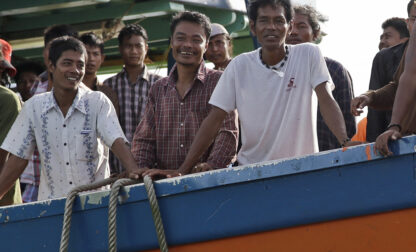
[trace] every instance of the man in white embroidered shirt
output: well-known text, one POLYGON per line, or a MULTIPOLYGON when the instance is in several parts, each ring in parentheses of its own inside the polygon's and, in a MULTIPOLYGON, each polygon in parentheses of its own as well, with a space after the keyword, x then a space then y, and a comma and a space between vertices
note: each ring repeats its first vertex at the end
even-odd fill
POLYGON ((53 41, 50 47, 49 56, 50 63, 48 67, 53 81, 53 91, 35 96, 27 101, 3 143, 1 148, 11 153, 11 155, 6 163, 0 176, 0 199, 23 171, 36 145, 39 150, 42 167, 40 181, 38 200, 42 200, 63 197, 73 188, 80 185, 86 184, 109 177, 110 173, 108 162, 108 154, 104 153, 102 143, 110 147, 125 167, 135 168, 136 164, 126 143, 126 139, 119 124, 114 108, 109 99, 102 93, 89 90, 81 82, 85 72, 86 50, 82 42, 74 38, 62 37, 53 41))

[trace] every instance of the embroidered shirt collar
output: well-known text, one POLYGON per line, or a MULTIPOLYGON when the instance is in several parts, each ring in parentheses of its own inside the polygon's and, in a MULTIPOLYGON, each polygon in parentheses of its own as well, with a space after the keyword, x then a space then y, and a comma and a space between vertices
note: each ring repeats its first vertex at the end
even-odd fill
MULTIPOLYGON (((80 111, 81 113, 86 114, 85 104, 84 106, 85 93, 86 93, 88 88, 82 83, 80 83, 77 93, 75 97, 71 106, 80 111)), ((43 107, 42 114, 46 114, 48 111, 55 107, 58 111, 60 109, 53 94, 53 88, 51 91, 46 93, 46 100, 43 107)))

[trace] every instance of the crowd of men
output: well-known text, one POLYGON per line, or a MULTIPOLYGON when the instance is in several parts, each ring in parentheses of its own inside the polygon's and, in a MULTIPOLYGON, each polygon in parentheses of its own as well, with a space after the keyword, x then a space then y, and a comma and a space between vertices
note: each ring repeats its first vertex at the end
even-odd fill
POLYGON ((44 67, 36 62, 24 62, 14 67, 11 63, 11 45, 6 41, 1 39, 0 84, 0 206, 63 197, 74 187, 94 182, 115 175, 138 179, 148 175, 154 179, 181 175, 302 155, 375 141, 376 150, 383 155, 392 155, 387 146, 388 141, 400 138, 402 134, 413 134, 416 128, 413 92, 415 49, 413 23, 416 17, 416 8, 413 0, 408 3, 408 19, 391 18, 382 24, 383 33, 380 38, 380 51, 374 58, 369 91, 354 98, 352 77, 340 62, 323 56, 316 43, 323 38, 319 24, 328 20, 311 6, 292 6, 289 0, 255 0, 250 2, 248 13, 251 31, 262 47, 232 58, 232 39, 228 31, 220 24, 212 23, 203 13, 187 11, 177 13, 172 19, 170 45, 176 63, 166 77, 152 74, 144 62, 148 48, 147 30, 136 24, 127 25, 118 34, 119 49, 124 65, 122 71, 101 83, 96 75, 105 59, 103 40, 91 31, 80 35, 70 25, 55 25, 46 29, 44 35, 44 67), (355 116, 359 115, 365 106, 370 106, 366 126, 356 130, 355 116), (317 126, 313 125, 312 100, 313 91, 318 99, 317 126), (3 86, 12 76, 16 81, 18 94, 3 86), (214 64, 214 70, 206 66, 204 58, 214 64), (355 134, 358 141, 350 140, 355 134), (376 109, 394 112, 381 112, 376 109))

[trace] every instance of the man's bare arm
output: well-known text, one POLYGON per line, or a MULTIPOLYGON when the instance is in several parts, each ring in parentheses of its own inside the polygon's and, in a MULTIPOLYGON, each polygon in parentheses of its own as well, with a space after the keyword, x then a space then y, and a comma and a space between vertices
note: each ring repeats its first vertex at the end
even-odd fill
MULTIPOLYGON (((416 25, 413 25, 413 28, 405 56, 405 62, 404 71, 400 77, 399 83, 394 101, 392 116, 389 129, 379 136, 376 140, 374 147, 376 151, 385 156, 394 154, 388 149, 388 144, 389 140, 395 140, 401 137, 401 123, 405 117, 411 110, 415 109, 415 100, 414 98, 416 94, 416 25)), ((403 129, 404 132, 415 130, 413 129, 403 129)))
POLYGON ((122 163, 122 165, 126 168, 127 174, 130 178, 137 179, 141 176, 140 175, 147 169, 139 169, 134 159, 129 147, 122 138, 117 138, 114 142, 111 148, 112 151, 122 163))
POLYGON ((324 120, 328 127, 331 131, 336 137, 338 141, 341 145, 349 146, 359 143, 351 143, 351 141, 348 141, 348 135, 347 137, 345 122, 341 111, 337 103, 332 96, 331 91, 327 86, 325 81, 325 83, 319 84, 315 89, 318 99, 321 114, 324 120))

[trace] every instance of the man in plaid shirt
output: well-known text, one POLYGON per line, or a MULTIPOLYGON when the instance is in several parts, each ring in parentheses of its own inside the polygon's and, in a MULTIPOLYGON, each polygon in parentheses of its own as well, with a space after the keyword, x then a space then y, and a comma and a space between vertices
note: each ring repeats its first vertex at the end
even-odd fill
MULTIPOLYGON (((137 126, 140 122, 144 112, 150 87, 161 77, 158 75, 149 73, 144 61, 148 48, 148 38, 146 30, 138 24, 130 24, 123 28, 118 35, 119 48, 124 64, 122 71, 109 79, 105 80, 103 84, 113 89, 117 94, 120 112, 119 117, 119 121, 125 135, 129 142, 132 141, 134 132, 137 126)), ((110 158, 111 173, 119 173, 124 171, 119 160, 111 153, 110 158)))
MULTIPOLYGON (((354 97, 352 79, 347 69, 340 63, 325 56, 325 61, 329 72, 336 88, 332 92, 332 94, 339 106, 343 115, 348 137, 351 138, 355 135, 356 129, 356 125, 355 118, 350 111, 350 107, 351 101, 354 97)), ((322 37, 319 22, 324 22, 328 20, 325 17, 312 7, 308 5, 303 5, 294 7, 295 14, 293 20, 293 25, 291 34, 287 37, 286 42, 289 44, 296 44, 312 42, 322 39, 322 37)), ((317 121, 317 132, 319 148, 319 151, 322 151, 340 148, 341 146, 337 139, 328 127, 322 116, 318 104, 317 121)))
MULTIPOLYGON (((158 81, 151 87, 145 113, 141 122, 135 131, 132 147, 132 153, 141 171, 129 171, 139 175, 151 168, 152 173, 156 171, 159 175, 169 177, 179 175, 177 170, 183 161, 201 124, 212 108, 208 103, 212 93, 221 75, 221 72, 206 68, 203 59, 203 55, 207 48, 211 31, 209 19, 203 14, 196 12, 182 12, 173 18, 171 25, 171 47, 176 63, 169 76, 158 81)), ((226 117, 218 134, 208 150, 201 155, 198 163, 191 172, 197 172, 226 167, 235 161, 238 135, 237 121, 235 113, 233 112, 226 117)))

